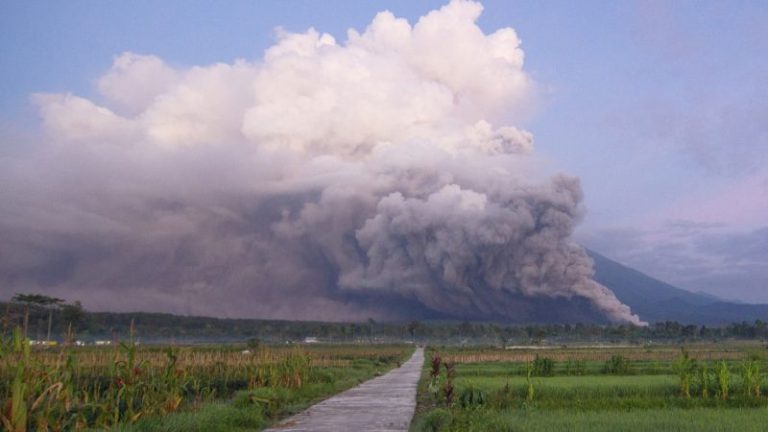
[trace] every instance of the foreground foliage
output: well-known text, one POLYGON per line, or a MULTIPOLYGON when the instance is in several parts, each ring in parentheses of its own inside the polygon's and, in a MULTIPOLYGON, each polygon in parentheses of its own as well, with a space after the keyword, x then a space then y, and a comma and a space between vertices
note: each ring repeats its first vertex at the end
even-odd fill
POLYGON ((130 340, 114 348, 91 348, 33 349, 18 328, 11 338, 0 339, 0 418, 3 430, 18 432, 99 429, 124 429, 132 423, 141 430, 215 430, 210 427, 199 429, 207 420, 218 419, 217 428, 234 431, 239 423, 255 429, 291 411, 290 406, 300 406, 368 378, 378 371, 393 367, 408 351, 402 346, 350 347, 296 347, 271 349, 263 347, 253 351, 223 347, 193 348, 140 348, 130 340), (170 424, 158 419, 172 417, 170 424), (177 416, 167 416, 180 411, 186 412, 177 416))

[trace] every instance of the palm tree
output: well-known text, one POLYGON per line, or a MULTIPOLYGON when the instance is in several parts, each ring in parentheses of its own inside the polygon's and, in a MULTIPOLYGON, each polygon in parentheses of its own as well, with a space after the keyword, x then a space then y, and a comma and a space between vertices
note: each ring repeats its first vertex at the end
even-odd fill
POLYGON ((16 294, 12 299, 13 302, 24 304, 25 308, 24 321, 24 336, 26 339, 28 332, 28 323, 30 306, 41 307, 48 310, 48 320, 47 341, 50 341, 51 330, 52 326, 52 318, 53 310, 61 305, 64 301, 63 299, 37 294, 16 294))

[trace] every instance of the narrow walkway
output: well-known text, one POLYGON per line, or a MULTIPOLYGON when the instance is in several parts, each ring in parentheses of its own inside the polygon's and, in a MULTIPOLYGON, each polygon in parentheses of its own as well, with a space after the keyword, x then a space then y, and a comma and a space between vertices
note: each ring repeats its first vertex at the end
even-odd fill
POLYGON ((424 359, 423 349, 418 347, 411 358, 399 368, 384 375, 365 382, 360 385, 314 405, 305 411, 283 421, 266 432, 352 432, 375 431, 382 432, 407 431, 415 409, 417 383, 419 379, 424 359))

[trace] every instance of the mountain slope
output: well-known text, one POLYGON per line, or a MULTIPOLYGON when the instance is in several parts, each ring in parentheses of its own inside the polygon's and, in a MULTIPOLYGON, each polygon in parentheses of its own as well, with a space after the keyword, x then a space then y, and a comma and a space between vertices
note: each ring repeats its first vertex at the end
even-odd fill
POLYGON ((611 289, 620 300, 627 305, 644 320, 650 322, 671 320, 689 324, 719 325, 745 321, 751 322, 757 319, 768 320, 768 304, 748 304, 729 302, 710 295, 695 293, 678 288, 611 260, 591 250, 586 250, 595 263, 595 280, 611 289))

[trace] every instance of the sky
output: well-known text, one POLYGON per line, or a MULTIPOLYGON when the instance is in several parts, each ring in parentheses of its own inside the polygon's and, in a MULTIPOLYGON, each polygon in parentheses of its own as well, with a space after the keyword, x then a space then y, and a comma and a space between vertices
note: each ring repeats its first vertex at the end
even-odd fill
MULTIPOLYGON (((517 32, 525 58, 524 69, 535 84, 535 96, 528 100, 525 115, 514 117, 519 125, 532 133, 537 154, 551 170, 564 172, 580 178, 587 210, 575 234, 576 241, 607 256, 680 287, 740 301, 768 303, 768 56, 768 5, 764 2, 651 1, 635 2, 558 1, 546 2, 486 1, 477 25, 487 33, 509 26, 517 32)), ((121 2, 3 2, 0 12, 0 160, 18 160, 33 151, 42 133, 41 116, 31 95, 41 93, 69 93, 99 102, 105 96, 98 91, 99 78, 109 71, 115 58, 126 52, 156 56, 176 69, 242 60, 257 63, 283 32, 305 32, 310 26, 343 42, 350 27, 362 32, 378 11, 388 10, 412 23, 444 2, 260 1, 201 2, 203 1, 121 2)))

